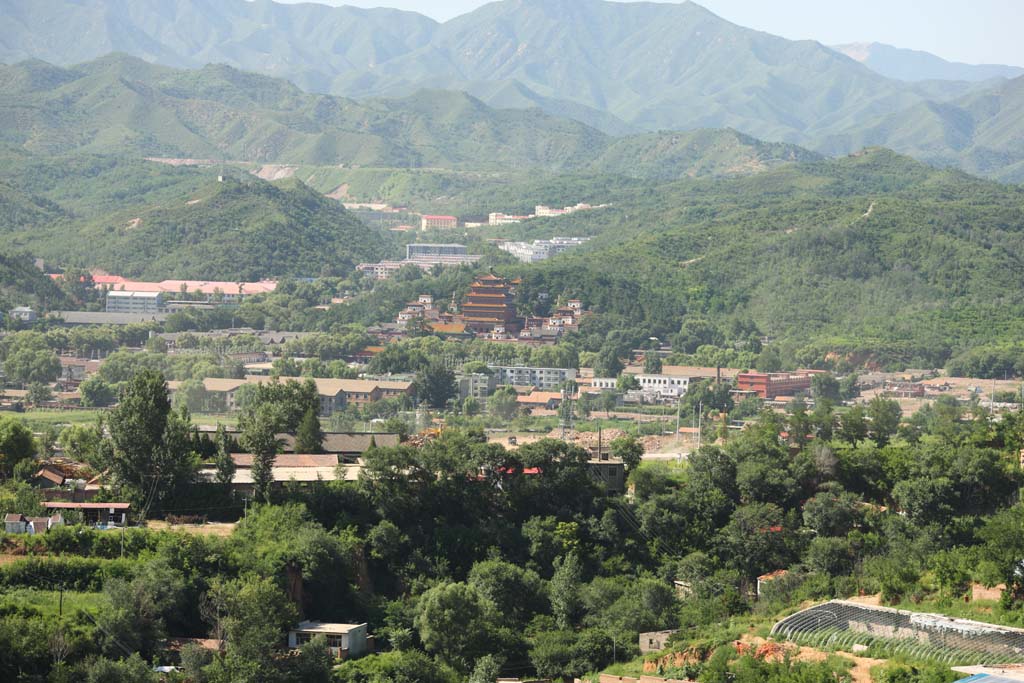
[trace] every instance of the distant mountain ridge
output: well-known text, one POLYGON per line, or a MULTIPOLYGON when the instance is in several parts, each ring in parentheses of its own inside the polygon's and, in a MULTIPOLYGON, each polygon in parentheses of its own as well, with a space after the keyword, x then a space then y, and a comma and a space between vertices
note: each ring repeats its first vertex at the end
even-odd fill
MULTIPOLYGON (((990 67, 968 67, 964 80, 901 81, 875 72, 884 65, 893 75, 961 74, 963 67, 896 49, 895 56, 874 46, 862 63, 814 41, 792 41, 732 24, 695 3, 624 3, 601 0, 499 0, 442 24, 415 13, 239 0, 0 0, 0 59, 10 62, 32 56, 65 66, 118 50, 162 64, 194 68, 214 62, 289 80, 305 90, 361 98, 417 98, 422 90, 462 90, 495 107, 540 108, 559 117, 569 117, 612 135, 650 131, 730 128, 759 139, 796 144, 828 155, 853 152, 864 139, 938 163, 954 164, 1001 179, 1018 178, 1017 142, 1024 133, 1024 123, 1000 118, 1001 136, 1010 148, 972 152, 960 139, 988 126, 988 112, 972 111, 971 131, 955 126, 952 140, 936 136, 934 117, 919 118, 922 110, 963 109, 966 98, 996 99, 1003 84, 978 81, 990 67)), ((301 155, 350 146, 351 138, 297 134, 286 115, 271 126, 301 155)), ((572 160, 587 144, 582 132, 568 134, 566 146, 533 152, 572 160)), ((409 150, 383 134, 375 158, 404 154, 409 150)), ((212 106, 202 126, 210 127, 226 117, 212 106)), ((500 135, 491 130, 478 139, 500 144, 500 135)), ((435 151, 404 163, 430 164, 435 151)), ((398 113, 376 111, 374 125, 398 113)), ((468 115, 477 105, 467 102, 458 106, 468 115)), ((66 77, 50 71, 34 78, 66 77)), ((465 147, 459 135, 449 139, 465 147)))
POLYGON ((127 55, 113 55, 65 69, 34 60, 0 68, 0 142, 36 155, 87 153, 325 165, 561 172, 573 170, 656 178, 757 172, 780 162, 815 159, 816 155, 793 145, 764 143, 732 131, 699 131, 645 134, 634 148, 630 138, 614 138, 574 120, 551 116, 538 109, 493 109, 465 93, 424 89, 406 98, 356 100, 305 93, 287 81, 244 72, 222 65, 211 65, 195 71, 156 66, 127 55))
POLYGON ((949 61, 928 52, 895 47, 884 43, 871 42, 869 43, 855 43, 833 46, 835 50, 861 63, 880 74, 889 78, 911 82, 934 80, 970 81, 975 82, 1002 78, 1011 79, 1024 75, 1024 67, 996 64, 971 64, 949 61))

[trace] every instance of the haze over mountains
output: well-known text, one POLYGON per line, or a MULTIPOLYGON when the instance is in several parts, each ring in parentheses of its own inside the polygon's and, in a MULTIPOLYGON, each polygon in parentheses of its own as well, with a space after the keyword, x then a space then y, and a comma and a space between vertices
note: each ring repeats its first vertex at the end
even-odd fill
MULTIPOLYGON (((977 82, 982 74, 1013 76, 1014 69, 964 69, 959 65, 909 67, 908 55, 871 46, 863 64, 814 41, 791 41, 731 24, 696 4, 614 3, 601 0, 502 0, 442 24, 414 13, 309 4, 281 5, 268 1, 225 0, 213 4, 199 0, 5 0, 0 3, 0 20, 4 26, 0 58, 9 63, 31 57, 62 65, 76 64, 117 50, 165 65, 195 68, 214 61, 289 80, 306 90, 355 97, 405 97, 424 88, 467 91, 496 108, 540 107, 551 114, 572 118, 611 134, 641 131, 728 127, 765 140, 790 142, 831 154, 855 151, 863 141, 889 146, 933 163, 954 164, 1001 179, 1019 179, 1018 156, 1003 149, 1020 146, 1022 124, 1008 123, 1016 111, 1015 88, 1003 81, 977 82), (943 74, 967 80, 907 82, 886 77, 872 68, 911 80, 943 74), (939 112, 922 118, 921 111, 939 112)), ((455 109, 464 106, 461 97, 452 96, 455 109)))
POLYGON ((1000 78, 1014 78, 1024 75, 1024 68, 999 64, 968 64, 960 62, 951 62, 927 52, 896 47, 876 42, 870 43, 856 43, 834 46, 835 50, 863 64, 869 68, 889 78, 911 82, 933 80, 955 80, 976 82, 1000 78))

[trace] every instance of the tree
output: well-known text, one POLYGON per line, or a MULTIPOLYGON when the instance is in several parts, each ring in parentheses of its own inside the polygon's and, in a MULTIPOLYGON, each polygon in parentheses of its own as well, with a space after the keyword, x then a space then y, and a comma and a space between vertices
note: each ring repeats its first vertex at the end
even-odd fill
POLYGON ((280 447, 277 435, 279 427, 279 415, 272 404, 263 404, 254 411, 247 411, 240 420, 241 434, 240 439, 241 445, 253 456, 252 474, 255 493, 266 502, 270 501, 271 486, 273 482, 273 465, 280 447))
POLYGON ((865 418, 865 412, 862 406, 858 405, 849 409, 846 413, 841 416, 838 437, 852 445, 856 445, 860 441, 864 440, 868 435, 868 425, 865 418))
POLYGON ((119 654, 122 645, 126 644, 146 657, 150 656, 158 641, 166 635, 167 620, 176 618, 185 607, 186 589, 184 576, 163 557, 158 557, 137 567, 131 580, 111 579, 104 585, 104 591, 111 604, 111 610, 101 613, 101 619, 107 621, 103 630, 105 634, 116 634, 117 642, 107 642, 104 647, 111 654, 119 654))
POLYGON ((498 388, 488 400, 488 413, 504 420, 510 420, 516 416, 519 410, 518 395, 512 387, 508 386, 503 386, 498 388))
POLYGON ((859 497, 846 491, 838 484, 832 484, 825 490, 808 499, 803 508, 803 524, 822 536, 845 536, 863 516, 859 497))
POLYGON ((573 551, 555 560, 555 570, 550 583, 550 597, 553 613, 560 628, 567 629, 574 627, 582 615, 582 602, 580 596, 580 590, 582 579, 582 567, 578 555, 573 551))
POLYGON ((840 401, 840 385, 838 380, 830 374, 826 373, 815 373, 811 379, 811 391, 815 399, 827 399, 834 402, 840 401))
POLYGON ((274 668, 274 656, 283 647, 285 631, 296 623, 298 614, 293 604, 272 578, 249 575, 242 578, 228 581, 216 579, 210 587, 210 601, 220 606, 223 630, 227 646, 227 655, 224 665, 230 675, 226 680, 266 680, 253 676, 258 672, 274 668))
POLYGON ((867 415, 870 421, 870 430, 875 442, 883 448, 897 432, 902 414, 902 410, 898 402, 886 399, 880 396, 875 396, 868 405, 867 415))
POLYGON ((82 406, 91 408, 106 407, 112 404, 116 398, 116 394, 113 386, 106 382, 99 375, 95 375, 83 381, 79 386, 82 406))
POLYGON ((75 461, 88 463, 98 469, 106 468, 106 463, 100 463, 98 459, 101 444, 104 440, 101 423, 94 425, 69 425, 62 430, 58 438, 58 442, 67 457, 75 461))
MULTIPOLYGON (((505 624, 514 629, 523 629, 535 614, 546 611, 547 601, 544 583, 536 572, 499 559, 492 559, 475 563, 468 576, 468 583, 487 599, 495 605, 497 613, 505 624)), ((395 533, 400 533, 396 526, 395 533)))
POLYGON ((107 421, 113 448, 110 466, 111 473, 116 483, 136 504, 143 519, 152 505, 175 493, 183 485, 190 482, 199 463, 191 451, 190 427, 187 413, 172 412, 167 387, 162 374, 145 368, 138 372, 123 388, 118 406, 111 411, 107 421))
POLYGON ((224 485, 230 485, 233 481, 236 470, 236 466, 231 455, 231 448, 230 439, 223 425, 218 424, 215 436, 216 452, 215 457, 216 479, 217 483, 224 485))
POLYGON ((595 376, 600 377, 616 378, 622 373, 624 366, 620 358, 620 346, 609 342, 602 346, 595 360, 594 369, 595 376))
POLYGON ((5 479, 11 476, 16 465, 33 458, 36 452, 37 446, 31 430, 21 421, 11 417, 0 416, 0 472, 5 479))
POLYGON ((41 349, 21 348, 8 356, 4 363, 4 371, 9 381, 23 385, 34 383, 52 383, 59 377, 61 367, 59 359, 53 351, 45 348, 41 349))
POLYGON ((631 374, 624 373, 619 375, 616 382, 616 390, 621 393, 624 393, 628 391, 640 389, 640 382, 635 376, 631 374))
POLYGON ((34 406, 39 406, 53 400, 54 396, 53 392, 50 386, 41 382, 33 382, 28 385, 27 389, 26 398, 27 402, 34 406))
POLYGON ((442 583, 426 591, 419 599, 414 623, 425 649, 438 655, 441 659, 462 672, 468 672, 473 662, 486 653, 486 645, 493 622, 493 606, 473 587, 464 583, 442 583))
POLYGON ((787 429, 790 443, 799 449, 803 449, 807 442, 807 438, 811 427, 811 421, 807 413, 807 408, 806 404, 803 400, 798 398, 793 400, 788 406, 789 412, 787 423, 787 429))
POLYGON ((319 417, 316 411, 311 406, 304 416, 298 428, 296 435, 295 452, 309 454, 317 454, 322 452, 323 448, 323 441, 324 437, 319 417))
POLYGON ((627 473, 634 471, 640 465, 644 452, 644 448, 637 438, 631 435, 625 434, 612 440, 611 445, 611 453, 612 457, 623 461, 627 473))
POLYGON ((662 359, 654 352, 645 353, 643 369, 645 374, 661 374, 663 367, 662 359))
POLYGON ((432 408, 437 409, 442 409, 447 405, 448 401, 458 395, 458 390, 455 380, 455 373, 440 362, 432 362, 417 373, 414 383, 416 394, 418 398, 432 408))

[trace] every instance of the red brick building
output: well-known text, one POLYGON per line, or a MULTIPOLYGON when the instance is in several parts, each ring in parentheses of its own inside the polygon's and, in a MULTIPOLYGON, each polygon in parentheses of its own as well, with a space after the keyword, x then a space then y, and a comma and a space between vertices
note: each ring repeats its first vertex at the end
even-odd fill
POLYGON ((736 387, 738 391, 752 392, 761 398, 767 400, 774 399, 779 396, 792 396, 800 392, 806 392, 810 389, 812 378, 815 373, 811 372, 783 373, 768 373, 749 372, 737 374, 736 379, 736 387))

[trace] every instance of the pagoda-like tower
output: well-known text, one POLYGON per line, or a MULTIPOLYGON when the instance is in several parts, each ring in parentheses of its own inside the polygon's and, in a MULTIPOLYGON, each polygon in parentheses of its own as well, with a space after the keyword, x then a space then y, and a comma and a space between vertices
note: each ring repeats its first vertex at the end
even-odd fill
POLYGON ((496 326, 502 326, 509 335, 516 335, 522 329, 522 320, 516 316, 513 287, 513 283, 503 278, 489 274, 480 277, 473 283, 462 305, 462 317, 467 329, 480 333, 492 333, 496 326))

